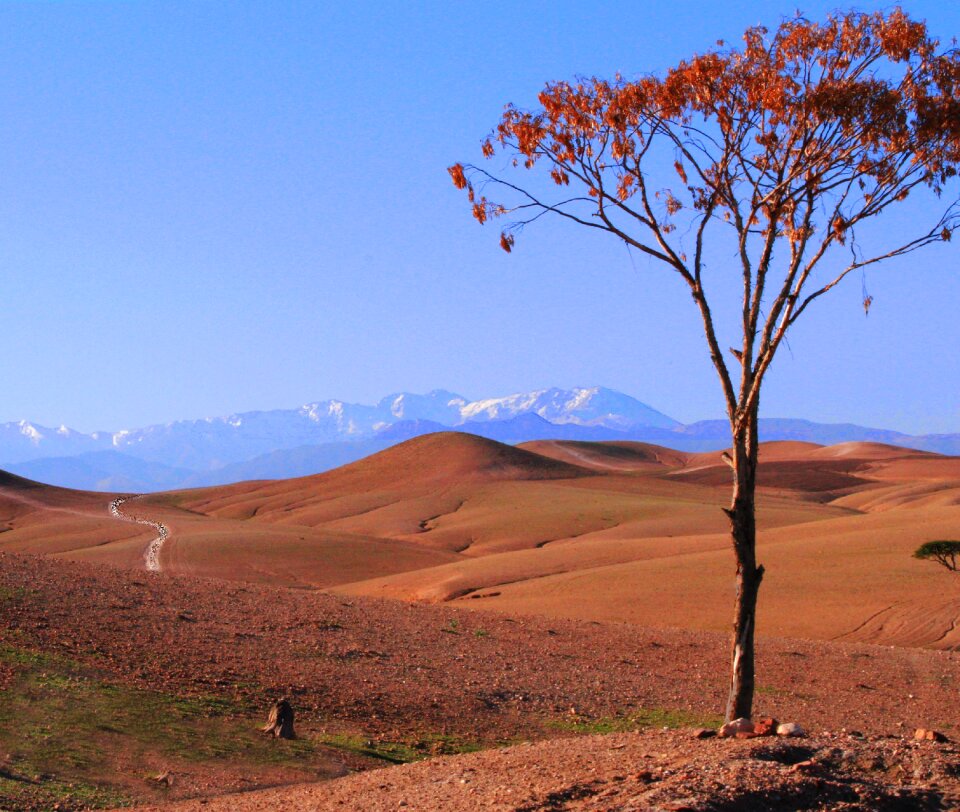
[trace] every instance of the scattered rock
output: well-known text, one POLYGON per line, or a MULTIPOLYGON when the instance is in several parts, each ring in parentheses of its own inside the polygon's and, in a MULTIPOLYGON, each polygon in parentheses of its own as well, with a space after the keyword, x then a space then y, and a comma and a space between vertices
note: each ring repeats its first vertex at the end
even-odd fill
POLYGON ((758 720, 753 723, 753 734, 757 736, 769 736, 774 734, 778 728, 778 722, 771 717, 765 717, 758 720))
POLYGON ((713 737, 717 735, 717 731, 707 728, 697 728, 692 732, 692 737, 696 739, 705 739, 713 737))
POLYGON ((151 780, 161 785, 170 788, 174 783, 174 777, 168 770, 158 775, 152 777, 151 780))
POLYGON ((765 717, 755 721, 743 718, 731 721, 722 726, 719 731, 719 736, 727 738, 732 737, 744 739, 773 735, 777 729, 778 722, 770 717, 765 717))
POLYGON ((949 740, 945 735, 932 729, 918 728, 914 735, 914 739, 918 741, 923 741, 923 740, 939 742, 945 742, 949 740))
POLYGON ((802 737, 806 736, 804 729, 799 724, 792 722, 788 722, 779 725, 776 729, 776 733, 778 736, 791 737, 802 737))

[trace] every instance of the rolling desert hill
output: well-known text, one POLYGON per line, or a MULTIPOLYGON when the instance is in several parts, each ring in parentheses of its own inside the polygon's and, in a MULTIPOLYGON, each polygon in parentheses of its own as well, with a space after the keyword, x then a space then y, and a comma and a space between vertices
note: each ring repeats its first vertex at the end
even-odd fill
POLYGON ((136 524, 117 521, 110 513, 110 499, 102 494, 77 491, 45 485, 0 471, 0 550, 11 552, 28 552, 77 558, 97 557, 96 550, 109 549, 111 562, 121 566, 136 567, 142 565, 143 547, 149 543, 150 531, 136 524))
MULTIPOLYGON (((733 568, 722 508, 729 498, 729 471, 718 453, 693 453, 638 442, 537 441, 513 447, 462 432, 423 435, 319 476, 148 494, 124 505, 124 516, 162 524, 168 532, 158 560, 166 572, 296 587, 333 589, 343 594, 459 604, 502 612, 723 631, 728 627, 733 568)), ((924 540, 960 537, 960 459, 868 442, 827 446, 787 440, 762 445, 759 473, 758 519, 760 557, 768 570, 761 595, 761 634, 952 648, 960 646, 960 579, 933 564, 912 559, 912 553, 924 540)), ((0 482, 0 550, 36 552, 128 567, 140 565, 154 528, 110 516, 109 496, 52 488, 9 476, 0 482)))

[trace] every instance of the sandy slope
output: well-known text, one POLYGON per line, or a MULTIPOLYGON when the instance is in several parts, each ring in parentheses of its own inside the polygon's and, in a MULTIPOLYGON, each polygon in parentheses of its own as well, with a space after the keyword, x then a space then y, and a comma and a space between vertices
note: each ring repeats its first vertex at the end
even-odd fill
MULTIPOLYGON (((290 586, 334 588, 344 593, 432 601, 457 600, 472 608, 718 630, 728 628, 732 564, 722 507, 728 499, 729 471, 717 454, 688 454, 642 443, 536 442, 517 449, 456 432, 418 438, 324 475, 274 482, 259 482, 149 496, 138 501, 138 509, 170 529, 162 560, 171 572, 290 586)), ((846 635, 875 642, 953 647, 960 614, 959 587, 949 574, 910 555, 926 539, 960 537, 960 459, 875 444, 849 443, 827 448, 808 443, 779 442, 761 447, 759 510, 760 552, 768 571, 761 597, 761 633, 828 639, 846 635)), ((109 520, 104 496, 47 488, 9 476, 0 487, 0 549, 41 552, 138 567, 149 533, 109 520)))
MULTIPOLYGON (((434 435, 318 477, 149 496, 136 509, 171 529, 162 553, 165 573, 134 572, 62 560, 65 556, 140 568, 151 531, 110 519, 107 498, 0 478, 0 550, 31 550, 48 556, 0 555, 0 644, 66 657, 112 681, 172 695, 212 695, 264 709, 274 696, 289 695, 297 708, 300 736, 317 743, 334 731, 380 741, 498 742, 550 738, 612 718, 622 725, 653 711, 687 721, 723 711, 733 568, 722 513, 729 473, 717 455, 687 455, 638 444, 539 443, 518 450, 456 435, 434 435), (377 600, 389 596, 442 605, 377 600)), ((924 539, 960 536, 960 460, 876 446, 781 443, 765 447, 760 472, 760 552, 768 571, 761 595, 757 711, 799 721, 814 731, 852 729, 889 739, 819 736, 795 750, 771 751, 771 742, 694 742, 685 731, 545 742, 347 777, 336 782, 221 799, 187 809, 667 809, 940 809, 957 807, 960 757, 953 745, 910 745, 903 740, 916 726, 932 726, 958 737, 955 687, 960 679, 960 578, 910 555, 924 539)), ((216 795, 238 785, 235 773, 198 775, 180 762, 169 798, 216 795)), ((141 774, 171 769, 153 754, 141 774)), ((342 771, 348 762, 330 750, 330 763, 342 771)), ((162 792, 144 779, 143 798, 162 792)))

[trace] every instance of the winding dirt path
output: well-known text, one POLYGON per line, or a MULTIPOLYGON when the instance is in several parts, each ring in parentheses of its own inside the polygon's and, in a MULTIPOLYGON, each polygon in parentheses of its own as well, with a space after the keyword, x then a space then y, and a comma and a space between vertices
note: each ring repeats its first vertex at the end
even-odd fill
POLYGON ((121 508, 126 503, 140 496, 124 496, 115 498, 110 504, 110 514, 120 520, 151 526, 157 531, 157 537, 151 540, 144 553, 145 566, 147 570, 159 572, 161 568, 160 559, 160 551, 169 534, 169 529, 161 523, 133 515, 125 515, 121 508))

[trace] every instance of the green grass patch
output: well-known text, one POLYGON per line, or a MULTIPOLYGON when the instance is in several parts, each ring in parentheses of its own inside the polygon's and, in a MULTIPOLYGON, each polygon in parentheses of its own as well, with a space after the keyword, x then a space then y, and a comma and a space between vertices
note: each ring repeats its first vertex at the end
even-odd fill
POLYGON ((457 754, 473 752, 485 749, 485 744, 478 742, 441 734, 424 734, 420 736, 399 741, 377 740, 366 738, 362 734, 333 733, 320 735, 317 741, 332 748, 395 764, 415 762, 432 756, 457 754))
POLYGON ((129 799, 122 794, 113 790, 81 782, 68 782, 55 780, 35 781, 27 777, 16 774, 4 774, 0 770, 0 808, 7 810, 21 809, 26 810, 44 810, 56 808, 60 810, 81 810, 95 808, 110 808, 128 805, 129 799))
POLYGON ((30 594, 35 594, 37 590, 29 590, 22 586, 13 587, 4 585, 0 585, 0 602, 17 602, 22 600, 30 594))
POLYGON ((658 708, 638 709, 626 715, 591 718, 580 716, 568 716, 547 720, 545 726, 549 729, 581 734, 602 734, 628 732, 652 728, 719 727, 723 720, 719 715, 701 714, 687 711, 658 708))
POLYGON ((50 808, 49 799, 83 807, 116 806, 124 801, 124 792, 112 781, 130 765, 144 765, 144 782, 153 763, 229 763, 233 766, 288 767, 309 770, 318 748, 310 741, 277 742, 259 733, 250 707, 220 696, 180 696, 107 682, 91 670, 63 657, 5 645, 0 647, 0 662, 14 671, 0 703, 0 752, 10 754, 0 769, 0 809, 50 808))

